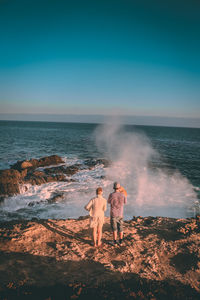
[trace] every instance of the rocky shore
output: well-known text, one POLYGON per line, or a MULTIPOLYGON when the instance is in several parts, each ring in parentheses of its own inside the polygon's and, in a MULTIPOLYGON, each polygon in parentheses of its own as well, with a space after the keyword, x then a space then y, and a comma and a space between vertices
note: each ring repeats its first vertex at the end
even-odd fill
POLYGON ((103 231, 103 246, 95 249, 91 244, 91 240, 88 217, 80 217, 79 219, 59 220, 47 220, 15 221, 0 224, 0 299, 138 299, 199 299, 200 295, 200 228, 199 219, 177 219, 157 217, 135 217, 131 220, 124 223, 124 230, 125 236, 123 244, 115 246, 111 245, 112 235, 108 218, 106 218, 103 231))
MULTIPOLYGON (((84 161, 84 165, 76 164, 68 166, 65 165, 63 159, 57 155, 50 155, 52 156, 43 157, 39 159, 34 159, 19 161, 12 165, 11 165, 10 169, 0 170, 0 201, 2 201, 7 197, 19 194, 22 187, 28 184, 35 185, 39 185, 51 182, 62 181, 73 181, 72 176, 83 168, 87 169, 92 169, 95 165, 99 164, 103 164, 105 167, 109 165, 109 162, 105 159, 87 159, 84 161)), ((53 201, 54 199, 49 200, 53 201)))

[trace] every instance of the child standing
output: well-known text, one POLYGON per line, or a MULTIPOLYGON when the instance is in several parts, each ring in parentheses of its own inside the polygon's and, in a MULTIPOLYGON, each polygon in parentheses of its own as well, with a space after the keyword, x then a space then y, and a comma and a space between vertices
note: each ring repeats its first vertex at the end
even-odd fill
POLYGON ((96 197, 91 199, 87 205, 86 204, 85 209, 89 211, 90 215, 90 228, 93 228, 93 238, 94 246, 101 246, 102 231, 102 227, 104 222, 104 212, 106 211, 107 207, 107 200, 102 196, 103 192, 102 188, 100 187, 99 186, 96 190, 96 197))

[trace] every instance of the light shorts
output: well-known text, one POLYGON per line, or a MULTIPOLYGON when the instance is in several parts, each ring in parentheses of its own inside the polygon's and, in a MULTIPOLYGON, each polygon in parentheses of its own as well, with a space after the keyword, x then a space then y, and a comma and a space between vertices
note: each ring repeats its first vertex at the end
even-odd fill
POLYGON ((104 223, 104 217, 90 217, 90 228, 98 227, 102 227, 104 223))
POLYGON ((110 220, 112 231, 116 231, 121 232, 123 231, 123 218, 121 217, 111 217, 110 220))

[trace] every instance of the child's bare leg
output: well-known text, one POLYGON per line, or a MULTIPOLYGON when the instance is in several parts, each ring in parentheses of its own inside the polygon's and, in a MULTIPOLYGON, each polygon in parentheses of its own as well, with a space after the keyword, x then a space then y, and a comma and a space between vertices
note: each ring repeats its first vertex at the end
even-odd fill
POLYGON ((116 240, 117 240, 117 231, 113 231, 113 239, 116 240))
POLYGON ((97 228, 95 225, 93 228, 93 238, 94 246, 96 247, 97 233, 97 228))
POLYGON ((102 226, 100 226, 102 225, 98 226, 97 230, 98 240, 98 244, 96 245, 100 246, 101 245, 102 231, 102 226))

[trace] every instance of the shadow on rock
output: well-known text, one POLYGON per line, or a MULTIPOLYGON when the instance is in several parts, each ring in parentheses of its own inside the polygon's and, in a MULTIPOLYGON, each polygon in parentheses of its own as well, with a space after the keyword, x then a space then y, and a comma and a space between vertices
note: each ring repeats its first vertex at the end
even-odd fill
MULTIPOLYGON (((161 299, 165 300, 172 299, 198 299, 199 295, 195 290, 174 280, 170 281, 167 280, 163 281, 147 280, 135 274, 125 274, 108 270, 103 264, 92 260, 72 261, 58 261, 53 258, 48 257, 44 257, 21 253, 1 253, 0 260, 0 265, 1 269, 0 278, 1 285, 0 292, 0 299, 42 299, 57 299, 61 300, 68 299, 117 299, 161 299)), ((113 260, 113 264, 117 263, 113 260)))

